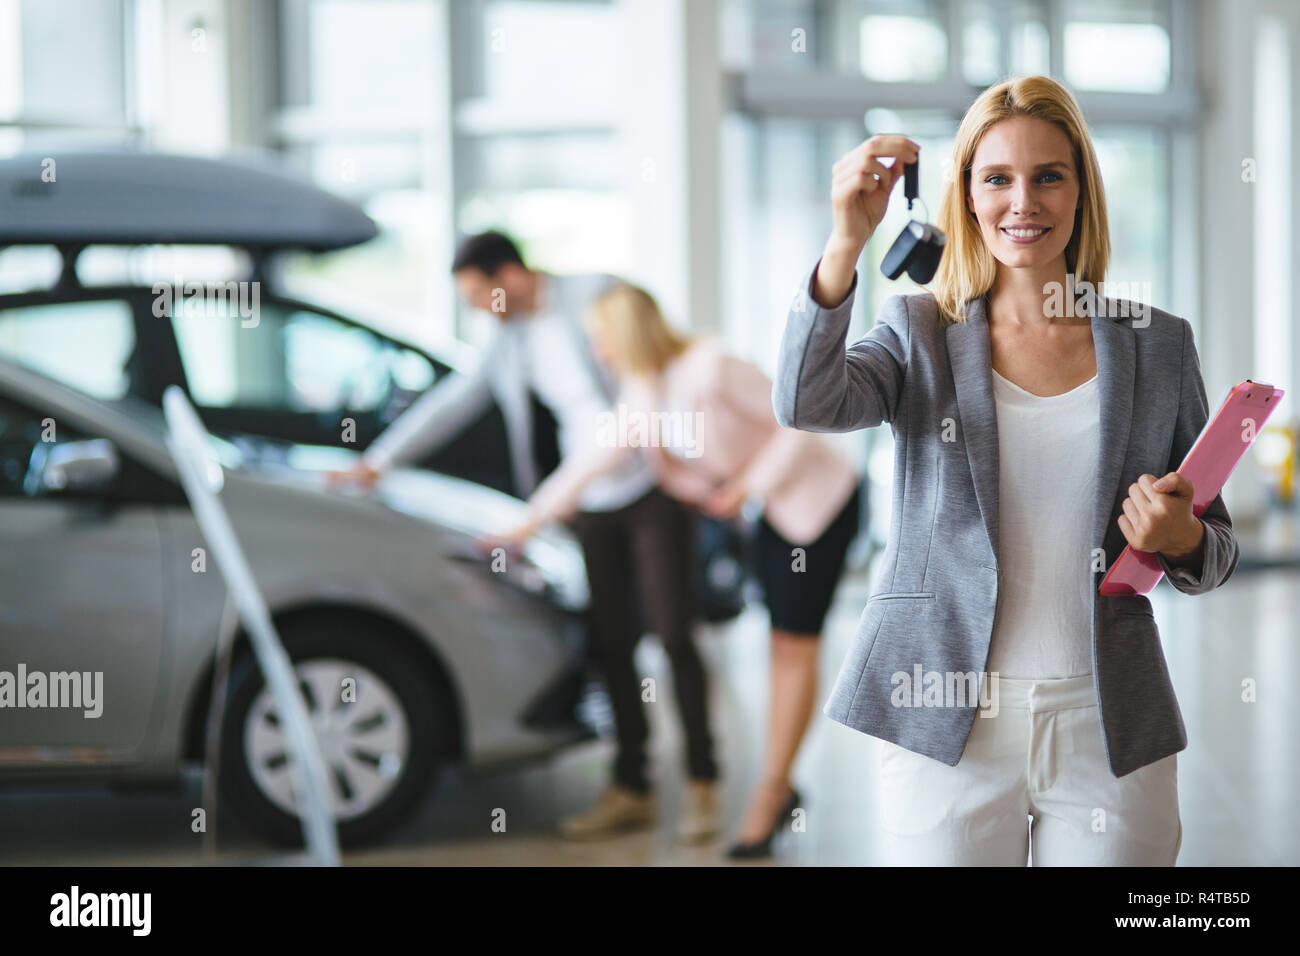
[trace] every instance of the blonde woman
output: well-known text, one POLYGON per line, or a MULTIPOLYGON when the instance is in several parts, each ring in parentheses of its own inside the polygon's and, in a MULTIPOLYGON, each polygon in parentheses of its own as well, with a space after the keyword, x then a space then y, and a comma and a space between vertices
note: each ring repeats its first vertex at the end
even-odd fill
POLYGON ((781 424, 818 431, 846 431, 891 423, 896 442, 892 526, 880 577, 824 713, 881 741, 880 837, 886 863, 1011 865, 1039 864, 1173 865, 1181 845, 1176 755, 1188 742, 1147 597, 1099 595, 1101 577, 1126 545, 1155 554, 1176 589, 1193 596, 1223 585, 1235 569, 1239 548, 1220 496, 1198 519, 1191 510, 1192 486, 1174 471, 1207 421, 1207 399, 1189 323, 1145 304, 1099 295, 1110 257, 1105 195, 1088 128, 1071 93, 1048 77, 1032 76, 999 83, 978 97, 959 126, 938 224, 949 239, 932 291, 892 296, 867 336, 844 348, 860 255, 884 214, 890 191, 920 148, 904 136, 872 136, 833 166, 831 237, 788 316, 773 399, 781 424))
POLYGON ((686 338, 666 322, 652 295, 635 286, 620 283, 593 303, 586 323, 597 354, 621 381, 615 424, 600 453, 560 467, 530 499, 529 521, 515 536, 524 538, 543 522, 570 513, 585 482, 615 465, 636 447, 650 447, 663 491, 718 518, 734 518, 748 498, 763 502, 754 543, 756 565, 771 617, 770 717, 763 772, 729 853, 733 860, 769 856, 774 835, 789 821, 801 798, 790 781, 791 769, 814 709, 819 635, 859 522, 859 477, 849 459, 826 439, 779 426, 772 410, 772 383, 758 368, 726 354, 713 340, 686 338))

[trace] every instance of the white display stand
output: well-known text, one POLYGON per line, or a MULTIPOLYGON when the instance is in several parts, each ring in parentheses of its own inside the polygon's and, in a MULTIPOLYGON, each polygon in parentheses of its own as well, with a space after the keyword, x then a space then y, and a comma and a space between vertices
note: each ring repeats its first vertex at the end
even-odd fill
POLYGON ((225 476, 210 446, 209 436, 183 391, 173 384, 164 391, 163 407, 168 427, 167 443, 195 517, 247 631, 258 662, 284 725, 289 752, 289 769, 308 854, 318 865, 339 866, 341 860, 325 764, 287 653, 275 629, 267 607, 219 496, 225 476))

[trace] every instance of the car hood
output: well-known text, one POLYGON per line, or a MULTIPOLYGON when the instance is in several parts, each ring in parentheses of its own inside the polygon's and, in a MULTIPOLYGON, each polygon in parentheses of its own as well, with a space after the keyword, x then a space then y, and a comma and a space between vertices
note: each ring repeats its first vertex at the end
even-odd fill
POLYGON ((388 471, 372 492, 350 485, 333 488, 327 483, 327 473, 334 471, 346 471, 358 460, 356 454, 345 449, 295 445, 263 440, 248 441, 237 438, 231 443, 237 450, 241 470, 249 475, 293 486, 315 494, 367 502, 411 515, 472 536, 499 534, 517 525, 522 520, 526 505, 518 499, 474 483, 423 469, 398 468, 388 471))
MULTIPOLYGON (((353 486, 329 487, 326 472, 347 469, 356 459, 356 454, 342 449, 296 446, 256 455, 246 446, 240 449, 241 473, 247 477, 301 490, 304 494, 360 508, 378 508, 405 515, 463 534, 471 540, 506 533, 523 522, 527 507, 523 501, 481 485, 423 469, 398 467, 385 473, 372 491, 353 486)), ((573 536, 561 527, 553 525, 540 529, 527 543, 523 552, 527 566, 541 577, 535 582, 522 582, 528 590, 538 590, 544 582, 564 607, 585 608, 589 595, 582 552, 573 536)), ((467 540, 465 557, 477 560, 489 560, 467 540)))
MULTIPOLYGON (((521 523, 526 507, 521 500, 470 482, 419 469, 396 469, 386 474, 374 491, 332 489, 327 486, 326 471, 349 469, 359 456, 349 449, 292 445, 244 436, 226 439, 206 436, 212 457, 223 466, 223 479, 257 494, 256 485, 268 485, 302 500, 306 521, 332 509, 345 508, 362 516, 409 516, 472 538, 502 533, 521 523)), ((103 434, 165 475, 174 476, 176 467, 167 446, 167 429, 161 409, 134 398, 100 401, 0 357, 0 384, 38 407, 68 415, 84 431, 103 434)), ((536 592, 538 576, 560 605, 576 610, 587 606, 589 594, 581 551, 570 533, 554 525, 540 530, 525 546, 523 562, 515 562, 506 576, 512 579, 519 570, 525 577, 518 583, 536 592)), ((466 541, 467 557, 484 560, 466 541)))

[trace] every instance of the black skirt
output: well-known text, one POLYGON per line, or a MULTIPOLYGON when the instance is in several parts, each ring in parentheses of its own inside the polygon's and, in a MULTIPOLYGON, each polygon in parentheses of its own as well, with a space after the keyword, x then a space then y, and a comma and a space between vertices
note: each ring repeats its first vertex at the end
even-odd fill
POLYGON ((752 552, 754 572, 763 590, 765 603, 770 611, 772 628, 812 637, 820 635, 845 563, 848 548, 859 531, 862 484, 859 484, 841 510, 822 534, 810 544, 797 545, 784 538, 762 517, 757 524, 752 552))

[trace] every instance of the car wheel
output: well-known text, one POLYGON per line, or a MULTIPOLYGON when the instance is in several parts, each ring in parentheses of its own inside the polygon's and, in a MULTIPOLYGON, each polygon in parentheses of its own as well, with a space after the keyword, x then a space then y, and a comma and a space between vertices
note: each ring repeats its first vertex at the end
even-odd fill
MULTIPOLYGON (((299 621, 283 626, 279 632, 292 661, 325 762, 341 844, 352 846, 373 841, 404 820, 427 792, 442 753, 446 752, 439 691, 406 649, 376 631, 349 624, 299 621)), ((286 735, 254 655, 249 653, 233 668, 221 742, 221 788, 240 818, 278 845, 302 846, 302 830, 291 788, 286 735)))

